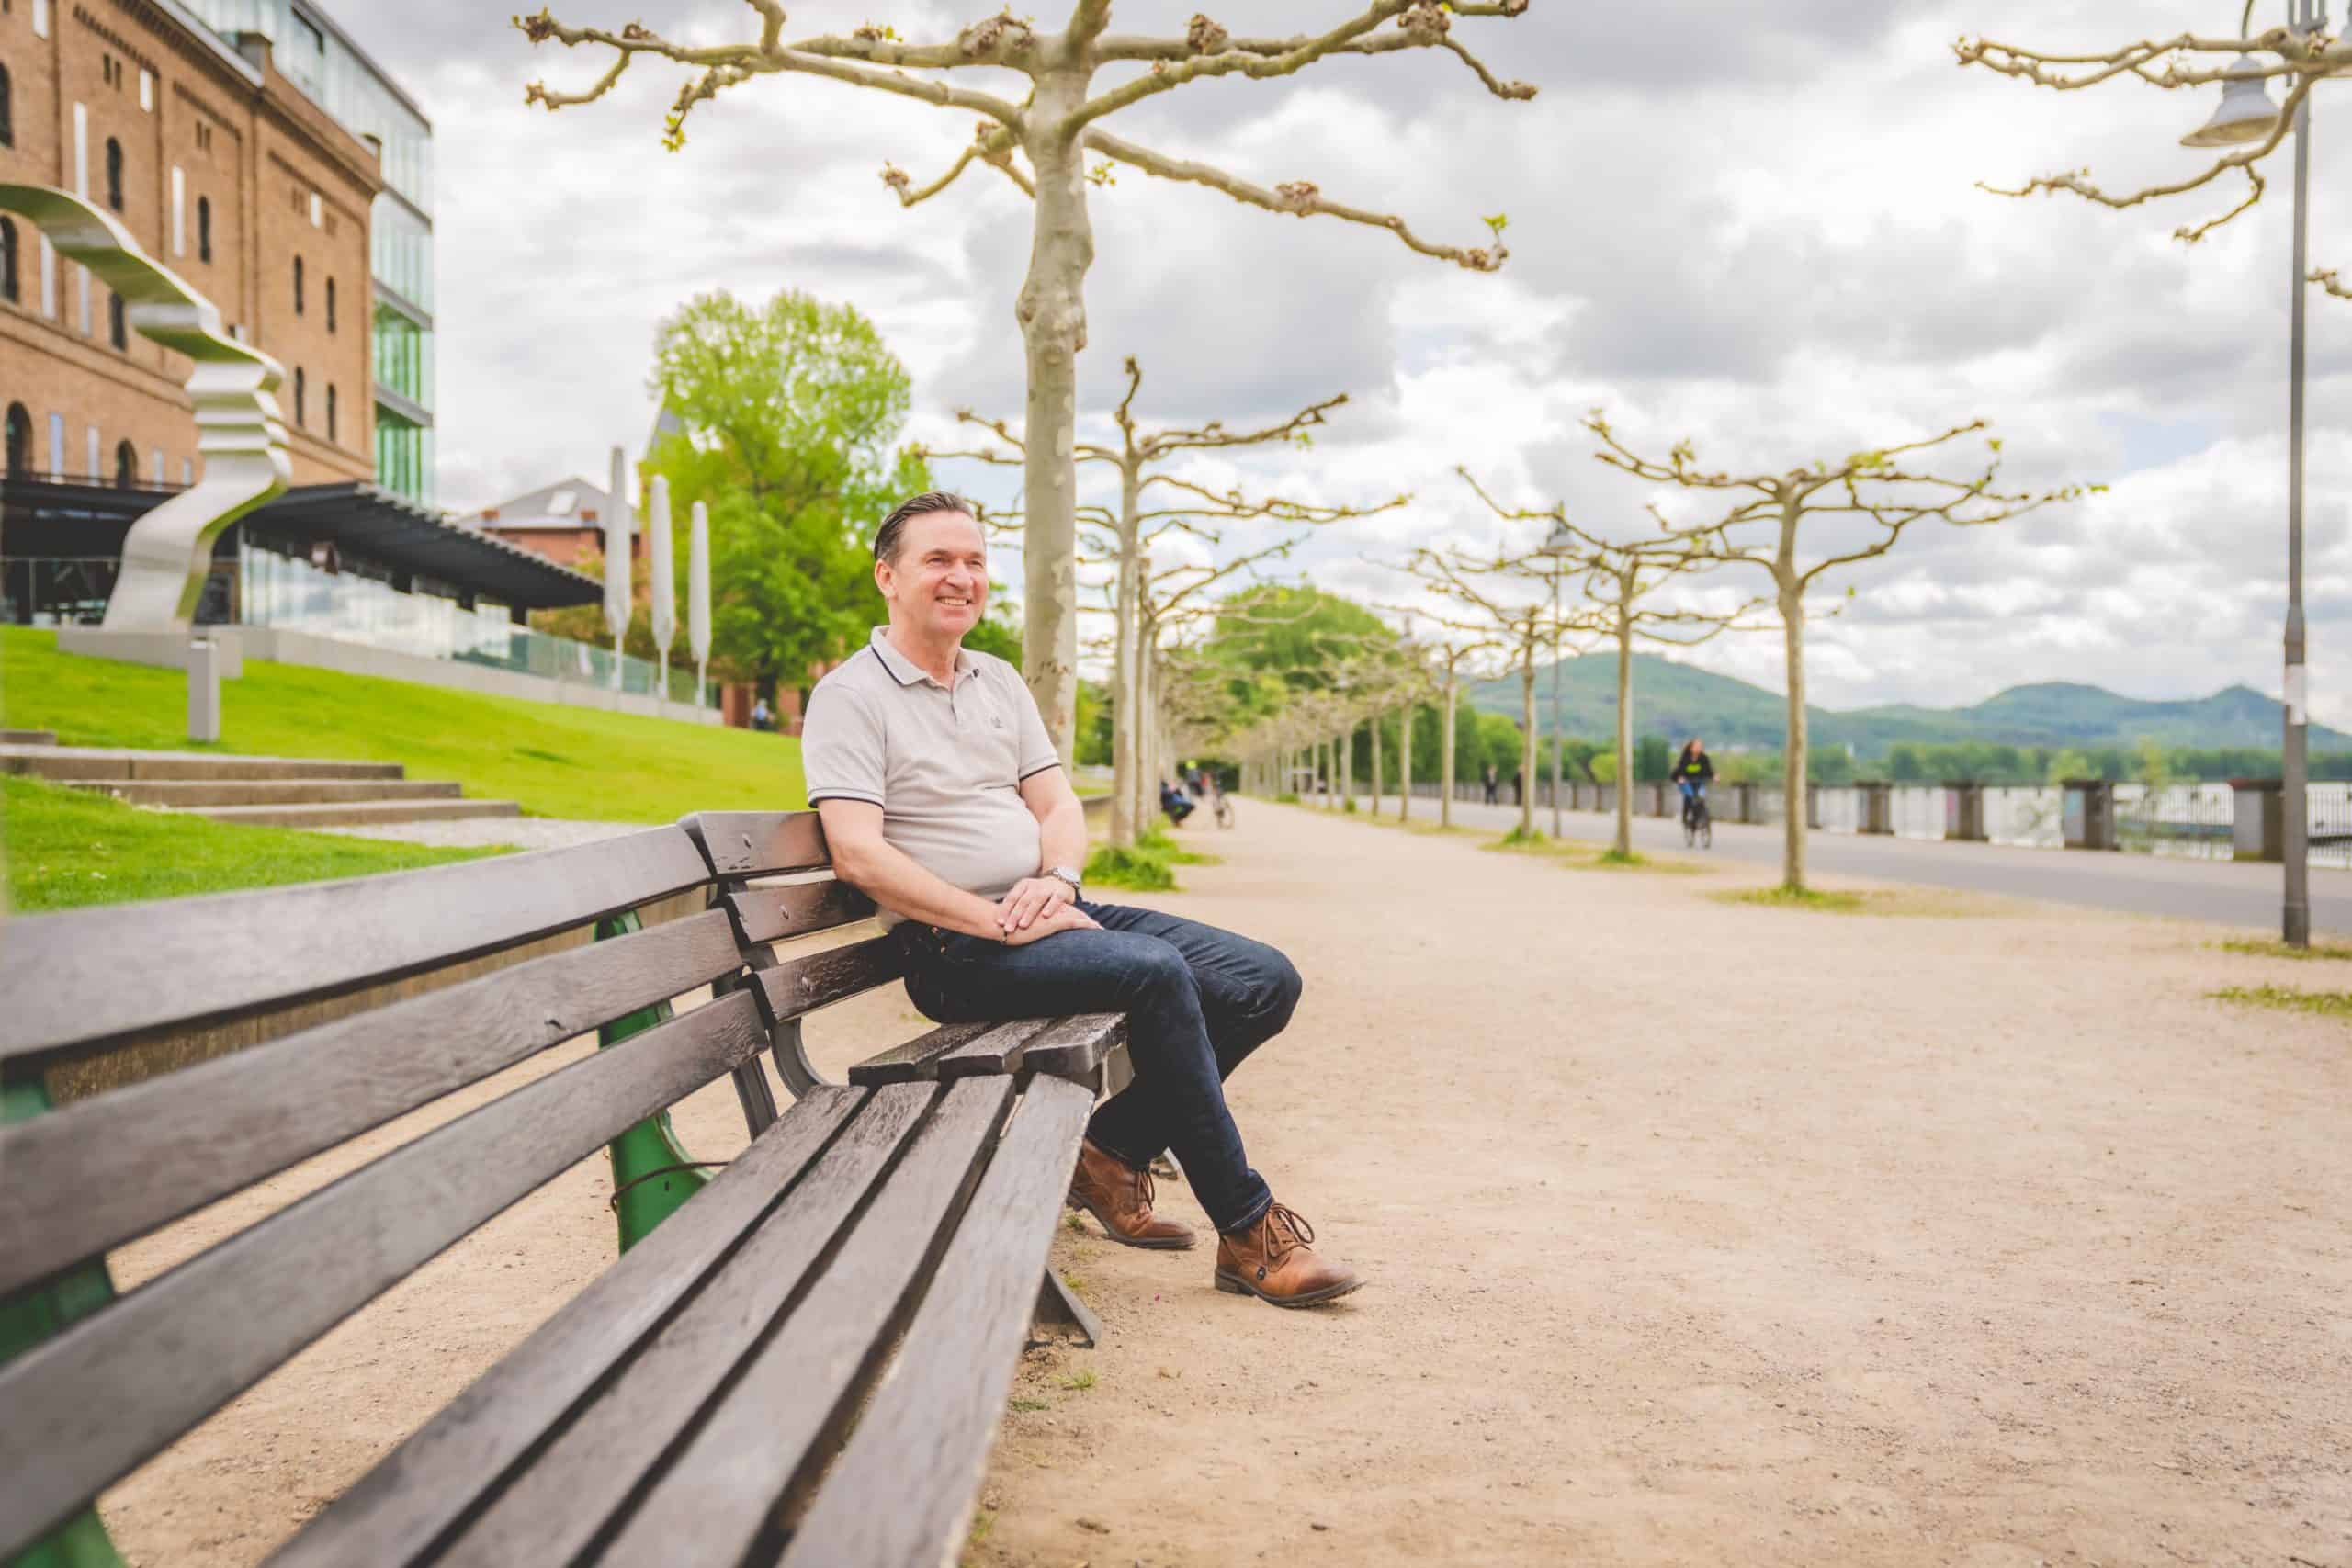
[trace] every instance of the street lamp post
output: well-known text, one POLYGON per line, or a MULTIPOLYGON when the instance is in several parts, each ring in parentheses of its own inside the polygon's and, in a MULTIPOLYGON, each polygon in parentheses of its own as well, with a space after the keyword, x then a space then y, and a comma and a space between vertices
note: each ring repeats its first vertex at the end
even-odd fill
MULTIPOLYGON (((2308 946, 2310 936, 2307 781, 2308 691, 2302 584, 2306 301, 2308 290, 2307 231, 2311 107, 2308 94, 2299 107, 2296 119, 2291 243, 2287 597, 2283 648, 2282 758, 2283 875, 2282 937, 2291 946, 2308 946)), ((2185 146, 2209 148, 2262 141, 2274 132, 2278 111, 2270 104, 2262 78, 2250 73, 2224 82, 2222 102, 2209 122, 2180 140, 2185 146)), ((2324 0, 2288 0, 2289 29, 2306 38, 2324 26, 2324 0)), ((2249 0, 2239 28, 2243 37, 2250 25, 2253 5, 2249 0)))

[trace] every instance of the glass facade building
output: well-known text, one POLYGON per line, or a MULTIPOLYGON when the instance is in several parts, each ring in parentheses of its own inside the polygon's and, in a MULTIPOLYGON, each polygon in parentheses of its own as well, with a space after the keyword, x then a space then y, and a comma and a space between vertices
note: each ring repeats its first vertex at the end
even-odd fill
POLYGON ((370 220, 375 302, 373 323, 377 483, 426 507, 435 502, 433 148, 431 126, 417 107, 318 6, 302 0, 177 0, 198 21, 228 39, 245 32, 267 37, 276 68, 346 130, 379 145, 387 188, 374 201, 370 220))

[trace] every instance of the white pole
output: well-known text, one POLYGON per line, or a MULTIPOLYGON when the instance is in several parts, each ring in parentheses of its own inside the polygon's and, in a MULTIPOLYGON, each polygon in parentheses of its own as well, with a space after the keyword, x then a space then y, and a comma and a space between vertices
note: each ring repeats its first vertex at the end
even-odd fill
POLYGON ((613 688, 621 689, 623 649, 631 609, 630 541, 631 528, 628 461, 623 448, 616 445, 611 451, 611 486, 605 525, 605 615, 614 644, 613 688))
POLYGON ((688 634, 691 651, 697 666, 696 707, 706 705, 707 668, 711 643, 709 539, 707 509, 704 501, 696 500, 691 508, 688 596, 688 634))
POLYGON ((657 475, 650 482, 648 546, 650 557, 650 626, 657 651, 658 681, 657 702, 667 703, 669 693, 667 679, 670 648, 675 633, 674 575, 669 486, 667 479, 657 475))

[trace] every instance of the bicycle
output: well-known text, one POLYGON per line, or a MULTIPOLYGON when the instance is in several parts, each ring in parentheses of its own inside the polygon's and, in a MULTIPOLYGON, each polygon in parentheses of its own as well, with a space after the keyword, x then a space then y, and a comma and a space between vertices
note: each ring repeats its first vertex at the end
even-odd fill
POLYGON ((1682 824, 1686 847, 1712 848, 1712 818, 1704 791, 1695 791, 1685 797, 1682 814, 1682 824))
POLYGON ((1219 790, 1216 795, 1214 803, 1214 818, 1219 829, 1229 829, 1235 826, 1236 813, 1229 795, 1219 790))

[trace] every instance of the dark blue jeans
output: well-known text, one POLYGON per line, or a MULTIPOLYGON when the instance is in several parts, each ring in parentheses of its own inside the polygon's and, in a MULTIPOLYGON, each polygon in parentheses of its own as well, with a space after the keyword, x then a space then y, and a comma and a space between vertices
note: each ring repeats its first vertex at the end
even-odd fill
POLYGON ((1174 1151, 1196 1196, 1220 1232, 1242 1231, 1261 1218, 1272 1200, 1268 1187, 1249 1163, 1222 1090, 1223 1080, 1254 1050, 1287 1025, 1301 994, 1302 979, 1289 961, 1272 947, 1203 924, 1156 911, 1082 901, 1080 907, 1104 929, 1059 932, 1017 948, 910 921, 895 928, 908 956, 907 990, 919 1011, 939 1023, 1115 1011, 1128 1014, 1128 1048, 1135 1079, 1096 1109, 1087 1134, 1099 1147, 1139 1169, 1166 1149, 1174 1151))

